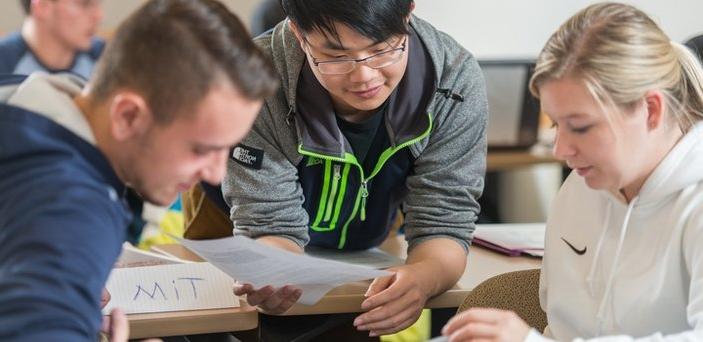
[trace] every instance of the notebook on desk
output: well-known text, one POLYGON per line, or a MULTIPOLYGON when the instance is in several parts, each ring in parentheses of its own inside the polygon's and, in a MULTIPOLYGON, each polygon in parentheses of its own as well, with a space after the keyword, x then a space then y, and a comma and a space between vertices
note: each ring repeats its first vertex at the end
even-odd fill
POLYGON ((540 108, 538 100, 530 94, 528 87, 530 78, 533 72, 534 62, 530 60, 485 60, 479 62, 485 80, 488 99, 489 115, 487 134, 488 149, 501 150, 507 149, 518 150, 528 149, 538 141, 538 135, 540 108))
POLYGON ((541 257, 544 255, 544 247, 545 223, 528 223, 526 224, 478 224, 474 233, 473 243, 498 252, 512 256, 527 255, 541 257))

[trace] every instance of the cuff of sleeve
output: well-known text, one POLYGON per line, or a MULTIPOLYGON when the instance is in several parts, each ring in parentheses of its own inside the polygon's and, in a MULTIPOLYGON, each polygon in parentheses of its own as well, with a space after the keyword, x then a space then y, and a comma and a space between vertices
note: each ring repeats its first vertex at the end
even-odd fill
POLYGON ((248 237, 252 239, 256 239, 267 236, 273 236, 278 237, 285 238, 293 242, 299 246, 303 251, 310 239, 306 237, 300 237, 295 235, 283 233, 275 234, 249 230, 245 230, 234 228, 234 235, 243 235, 248 237))
POLYGON ((552 340, 545 337, 536 330, 537 329, 531 328, 527 336, 525 338, 523 342, 543 342, 552 341, 552 340))
POLYGON ((433 239, 438 238, 443 238, 452 240, 458 243, 462 247, 464 248, 464 251, 468 253, 469 249, 469 242, 451 235, 436 234, 438 235, 429 235, 417 237, 413 238, 408 241, 408 253, 415 247, 423 242, 433 239))

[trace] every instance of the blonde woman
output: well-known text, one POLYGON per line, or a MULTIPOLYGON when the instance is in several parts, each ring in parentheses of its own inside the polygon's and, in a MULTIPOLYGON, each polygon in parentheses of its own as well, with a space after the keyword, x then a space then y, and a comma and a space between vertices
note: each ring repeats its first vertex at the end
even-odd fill
POLYGON ((540 302, 548 317, 548 325, 544 336, 529 328, 515 313, 491 309, 472 309, 457 315, 443 328, 450 341, 545 341, 551 339, 562 341, 703 341, 703 97, 702 90, 703 70, 691 52, 681 45, 671 41, 647 15, 632 6, 613 3, 602 3, 587 7, 568 20, 551 37, 538 58, 530 87, 557 128, 553 154, 574 170, 555 199, 547 225, 546 248, 540 283, 540 302))

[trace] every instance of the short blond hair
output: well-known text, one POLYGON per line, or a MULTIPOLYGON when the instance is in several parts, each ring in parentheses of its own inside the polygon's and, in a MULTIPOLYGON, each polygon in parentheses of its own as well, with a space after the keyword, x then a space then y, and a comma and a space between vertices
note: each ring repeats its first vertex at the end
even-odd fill
POLYGON ((530 81, 530 91, 539 98, 539 88, 547 81, 573 77, 583 80, 589 92, 602 105, 622 110, 630 108, 643 98, 647 91, 660 90, 665 96, 670 114, 682 132, 686 132, 694 123, 703 119, 703 69, 697 58, 683 45, 672 41, 648 15, 633 6, 619 3, 599 3, 587 7, 568 19, 549 39, 538 57, 533 75, 530 81))

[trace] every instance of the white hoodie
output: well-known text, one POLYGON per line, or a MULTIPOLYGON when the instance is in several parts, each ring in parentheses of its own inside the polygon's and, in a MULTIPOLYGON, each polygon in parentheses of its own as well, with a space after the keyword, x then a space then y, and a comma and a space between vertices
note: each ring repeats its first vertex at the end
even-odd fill
MULTIPOLYGON (((545 335, 560 341, 703 341, 703 123, 699 123, 688 132, 657 167, 644 184, 638 196, 627 205, 621 196, 588 188, 583 178, 574 173, 570 175, 556 197, 547 223, 546 244, 540 283, 540 300, 549 322, 545 335), (580 256, 575 250, 586 251, 580 256)), ((550 340, 533 330, 525 341, 541 341, 550 340)))

